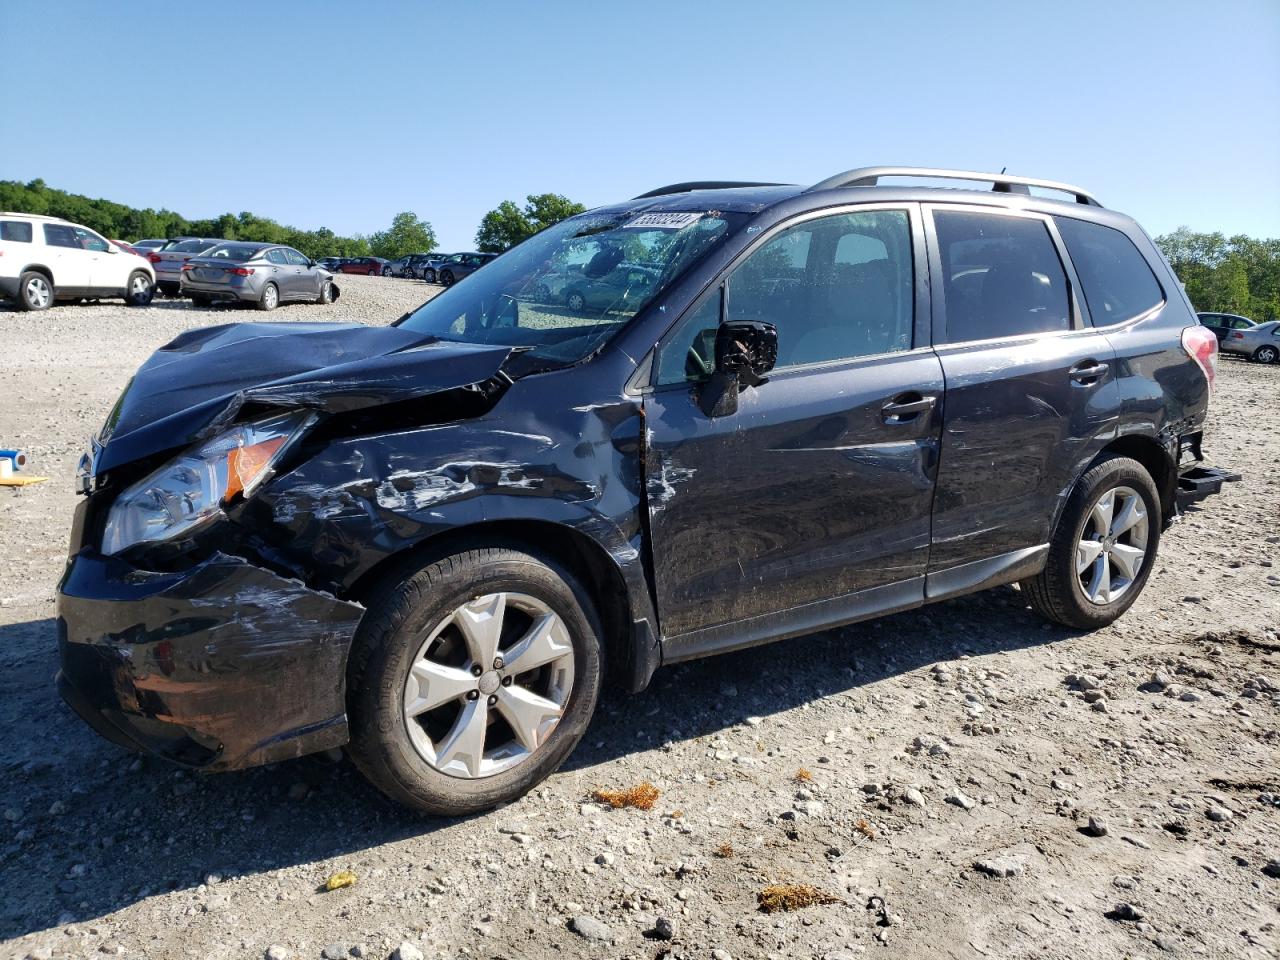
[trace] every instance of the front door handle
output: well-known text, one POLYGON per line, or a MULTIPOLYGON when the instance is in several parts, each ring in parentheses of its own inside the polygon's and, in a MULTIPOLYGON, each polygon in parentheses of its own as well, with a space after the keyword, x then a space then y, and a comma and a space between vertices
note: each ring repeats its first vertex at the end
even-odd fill
POLYGON ((924 396, 917 394, 905 394, 885 404, 882 408, 881 415, 884 422, 891 424, 903 423, 913 419, 920 414, 933 409, 937 402, 937 397, 932 395, 924 396))
POLYGON ((1070 376, 1075 382, 1083 384, 1090 384, 1095 382, 1109 370, 1108 363, 1086 360, 1072 367, 1070 371, 1070 376))

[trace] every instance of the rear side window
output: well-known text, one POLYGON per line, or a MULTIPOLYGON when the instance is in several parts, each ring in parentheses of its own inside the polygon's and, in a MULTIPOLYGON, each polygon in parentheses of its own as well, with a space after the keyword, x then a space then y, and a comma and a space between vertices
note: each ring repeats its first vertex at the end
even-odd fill
POLYGON ((955 343, 1068 330, 1070 325, 1070 305, 1065 272, 1045 223, 1037 219, 992 214, 937 210, 933 213, 942 263, 947 342, 955 343))
MULTIPOLYGON (((1163 302, 1164 294, 1146 260, 1126 235, 1120 231, 1094 223, 1068 218, 1056 218, 1057 225, 1083 288, 1084 297, 1095 325, 1103 326, 1126 321, 1142 314, 1163 302)), ((1221 325, 1222 317, 1212 320, 1213 325, 1221 325)))
POLYGON ((0 221, 0 241, 21 242, 31 243, 33 235, 32 225, 26 222, 10 221, 0 221))
POLYGON ((78 249, 80 245, 77 241, 74 230, 69 226, 58 224, 44 224, 43 228, 45 243, 49 246, 65 247, 78 249))
POLYGON ((268 251, 266 255, 266 259, 273 264, 284 265, 288 265, 288 257, 283 249, 276 248, 268 251))

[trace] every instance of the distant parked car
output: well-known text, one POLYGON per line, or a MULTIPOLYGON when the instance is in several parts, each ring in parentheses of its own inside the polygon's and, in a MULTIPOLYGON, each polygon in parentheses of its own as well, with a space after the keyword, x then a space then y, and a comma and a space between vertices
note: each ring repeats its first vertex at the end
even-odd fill
POLYGON ((373 257, 348 258, 339 268, 340 272, 347 274, 357 274, 373 276, 377 275, 390 276, 390 262, 383 258, 373 257))
POLYGON ((420 267, 419 274, 420 278, 429 283, 437 283, 437 272, 439 265, 454 255, 453 254, 445 253, 434 253, 429 255, 420 267))
POLYGON ((1244 328, 1232 328, 1220 345, 1221 352, 1247 356, 1258 362, 1269 364, 1280 362, 1280 321, 1270 321, 1244 328))
POLYGON ((22 310, 45 310, 59 300, 74 300, 82 298, 122 297, 130 306, 145 306, 151 302, 155 283, 154 271, 146 259, 125 252, 88 228, 57 218, 19 213, 0 213, 0 299, 13 300, 22 310))
POLYGON ((185 238, 172 241, 147 255, 155 270, 157 286, 164 295, 171 296, 179 296, 183 278, 182 267, 191 258, 205 253, 213 247, 225 241, 218 238, 185 238))
POLYGON ((409 254, 389 263, 390 275, 403 278, 412 278, 417 276, 416 268, 419 261, 430 255, 424 254, 409 254))
POLYGON ((423 279, 424 270, 431 261, 436 258, 436 254, 423 253, 421 254, 413 254, 406 258, 407 262, 404 275, 411 278, 419 279, 423 279))
POLYGON ((140 256, 146 258, 146 251, 141 250, 121 240, 111 239, 110 243, 125 252, 136 256, 140 256))
POLYGON ((144 256, 151 251, 160 249, 170 242, 168 239, 156 239, 144 239, 136 241, 130 244, 134 249, 142 251, 144 256))
POLYGON ((1215 335, 1220 345, 1224 342, 1230 332, 1234 330, 1247 330, 1257 325, 1253 320, 1240 316, 1231 314, 1202 312, 1197 314, 1200 323, 1210 329, 1215 335))
POLYGON ((329 256, 319 258, 314 262, 318 265, 334 273, 338 272, 338 268, 345 258, 329 256))
POLYGON ((436 281, 446 287, 479 269, 496 258, 498 254, 486 253, 459 253, 449 257, 436 267, 436 281))
POLYGON ((612 311, 624 308, 630 304, 648 299, 659 276, 658 271, 647 266, 607 259, 610 251, 606 250, 596 254, 587 264, 579 264, 549 275, 534 293, 543 303, 562 304, 575 313, 591 310, 612 311))
POLYGON ((268 312, 283 302, 296 301, 331 303, 338 297, 338 290, 333 281, 333 274, 293 248, 272 244, 229 241, 218 244, 203 255, 190 258, 182 267, 182 291, 198 306, 206 306, 215 300, 249 302, 268 312))

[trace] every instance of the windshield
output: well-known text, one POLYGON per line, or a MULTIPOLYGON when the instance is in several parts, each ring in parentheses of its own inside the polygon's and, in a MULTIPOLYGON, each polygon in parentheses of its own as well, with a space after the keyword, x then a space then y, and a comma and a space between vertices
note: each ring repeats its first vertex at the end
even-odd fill
POLYGON ((717 212, 623 213, 586 213, 546 229, 438 295, 400 322, 403 327, 447 340, 521 347, 532 369, 576 363, 602 345, 666 287, 723 240, 747 215, 717 212))

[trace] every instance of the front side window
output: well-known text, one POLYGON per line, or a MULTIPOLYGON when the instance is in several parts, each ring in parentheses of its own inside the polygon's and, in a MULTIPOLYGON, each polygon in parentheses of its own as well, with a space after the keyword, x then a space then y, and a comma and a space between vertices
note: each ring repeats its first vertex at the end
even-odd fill
POLYGON ((31 223, 18 221, 0 221, 0 240, 14 242, 23 242, 28 243, 32 242, 33 231, 31 223))
POLYGON ((99 252, 107 252, 110 247, 106 240, 90 231, 83 228, 74 228, 76 246, 88 251, 99 252))
POLYGON ((310 266, 310 260, 299 252, 290 248, 287 248, 283 251, 288 262, 293 265, 304 266, 310 266))
MULTIPOLYGON (((914 313, 912 245, 908 213, 900 210, 878 210, 819 217, 782 230, 736 265, 727 278, 725 317, 731 321, 765 321, 778 330, 778 368, 850 359, 911 349, 914 313)), ((659 384, 699 378, 712 372, 715 329, 719 321, 719 296, 710 296, 684 318, 663 346, 658 366, 659 384)))
POLYGON ((1072 218, 1060 217, 1056 219, 1058 228, 1080 281, 1093 324, 1103 326, 1123 322, 1143 314, 1164 301, 1163 292, 1147 261, 1124 233, 1106 226, 1072 218))
POLYGON ((492 260, 472 254, 457 255, 452 259, 486 266, 461 284, 443 291, 404 320, 401 326, 448 340, 524 347, 515 363, 522 372, 574 363, 598 349, 666 288, 724 240, 748 215, 728 212, 651 213, 626 211, 588 213, 566 220, 535 235, 502 256, 492 260))
POLYGON ((941 261, 946 323, 946 343, 977 341, 1067 330, 1070 326, 1070 303, 1065 272, 1045 223, 1038 219, 994 214, 937 210, 934 217, 941 261))

